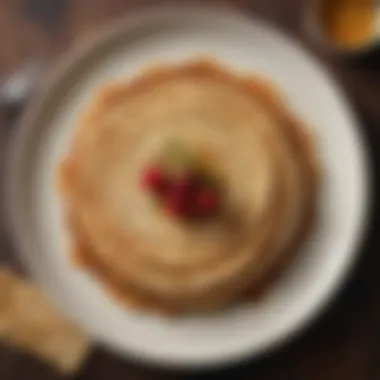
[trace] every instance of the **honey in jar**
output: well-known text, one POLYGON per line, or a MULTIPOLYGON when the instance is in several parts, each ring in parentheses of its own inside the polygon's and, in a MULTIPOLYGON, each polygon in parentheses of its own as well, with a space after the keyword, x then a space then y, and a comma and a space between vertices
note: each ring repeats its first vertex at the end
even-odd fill
POLYGON ((367 43, 373 38, 375 30, 375 19, 374 0, 322 0, 321 5, 321 19, 325 34, 336 44, 348 48, 356 48, 367 43))

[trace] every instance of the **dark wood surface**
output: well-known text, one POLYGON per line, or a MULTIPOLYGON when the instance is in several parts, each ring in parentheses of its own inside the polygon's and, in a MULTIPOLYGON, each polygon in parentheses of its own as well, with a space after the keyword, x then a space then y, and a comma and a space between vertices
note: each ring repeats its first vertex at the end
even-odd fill
MULTIPOLYGON (((379 207, 376 199, 380 143, 380 58, 375 55, 359 62, 351 62, 330 56, 309 41, 302 27, 302 11, 310 0, 230 0, 223 2, 256 14, 273 22, 300 40, 333 72, 345 91, 361 121, 363 134, 367 142, 373 165, 374 183, 374 198, 368 234, 361 247, 361 259, 349 282, 336 301, 315 325, 287 346, 265 358, 244 363, 236 367, 213 373, 186 373, 150 367, 119 358, 99 347, 78 376, 79 379, 103 380, 134 379, 168 379, 217 378, 273 380, 380 380, 380 236, 378 211, 379 207)), ((50 62, 55 60, 80 38, 134 8, 147 3, 162 3, 162 1, 120 0, 0 0, 0 77, 4 78, 26 60, 38 56, 50 62)), ((61 379, 54 371, 32 359, 5 348, 0 348, 0 380, 44 380, 61 379)), ((3 229, 0 234, 0 259, 14 261, 15 253, 3 229)), ((0 152, 4 149, 6 133, 10 128, 10 120, 4 113, 0 113, 1 133, 0 152)), ((207 3, 221 3, 211 0, 207 3)))

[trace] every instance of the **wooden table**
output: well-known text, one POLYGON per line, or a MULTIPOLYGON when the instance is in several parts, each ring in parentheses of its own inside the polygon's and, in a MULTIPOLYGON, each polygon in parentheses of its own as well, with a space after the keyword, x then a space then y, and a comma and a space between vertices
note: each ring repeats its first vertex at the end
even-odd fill
MULTIPOLYGON (((127 361, 99 349, 78 378, 91 380, 213 378, 285 380, 380 380, 380 256, 379 205, 375 198, 372 209, 373 213, 367 238, 361 248, 362 256, 349 284, 340 295, 338 300, 311 329, 298 338, 294 342, 268 357, 217 373, 195 374, 173 372, 163 369, 151 368, 127 361)), ((52 62, 78 39, 143 3, 156 3, 161 1, 117 0, 0 0, 0 77, 4 77, 24 61, 37 55, 52 62)), ((380 156, 376 151, 380 146, 380 59, 376 55, 363 62, 350 62, 331 57, 321 51, 308 40, 302 28, 301 13, 308 0, 224 0, 232 6, 243 8, 275 23, 303 41, 307 47, 331 69, 346 91, 362 122, 362 127, 374 164, 373 172, 377 178, 380 156)), ((31 359, 4 348, 0 352, 0 379, 8 380, 33 379, 39 380, 60 379, 58 375, 31 359)), ((0 257, 5 258, 15 257, 3 231, 0 235, 0 257)), ((2 132, 9 125, 2 114, 2 132)))

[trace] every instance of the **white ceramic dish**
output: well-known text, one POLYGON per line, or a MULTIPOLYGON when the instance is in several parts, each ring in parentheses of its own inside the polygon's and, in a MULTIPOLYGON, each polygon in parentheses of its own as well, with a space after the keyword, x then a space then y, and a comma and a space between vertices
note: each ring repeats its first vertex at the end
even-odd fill
POLYGON ((245 357, 262 354, 284 342, 307 325, 322 309, 337 291, 353 264, 366 217, 368 195, 368 180, 365 150, 355 120, 342 95, 325 71, 296 43, 260 21, 220 9, 182 7, 148 10, 124 20, 110 31, 97 37, 95 42, 72 53, 53 75, 50 82, 28 111, 20 128, 15 135, 9 160, 8 199, 12 232, 33 277, 50 295, 61 309, 97 339, 120 353, 161 364, 185 367, 200 367, 229 364, 245 357), (96 88, 104 82, 133 76, 142 68, 158 62, 176 62, 202 54, 212 55, 228 66, 241 71, 262 73, 276 83, 288 97, 292 107, 315 130, 325 171, 318 225, 296 261, 277 282, 267 297, 261 302, 205 316, 168 319, 135 313, 112 301, 94 279, 72 267, 68 258, 69 246, 60 203, 54 184, 54 172, 61 155, 66 151, 78 116, 96 88))

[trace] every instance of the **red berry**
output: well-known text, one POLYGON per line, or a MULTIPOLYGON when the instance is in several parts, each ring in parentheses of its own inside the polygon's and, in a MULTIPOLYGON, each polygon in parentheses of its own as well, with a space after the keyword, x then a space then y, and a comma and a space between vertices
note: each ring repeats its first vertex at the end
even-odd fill
POLYGON ((173 180, 171 184, 170 189, 167 193, 168 198, 167 203, 169 207, 173 214, 179 217, 188 217, 190 213, 192 207, 194 183, 194 178, 191 173, 183 173, 182 175, 173 180))
POLYGON ((161 192, 164 188, 166 185, 167 181, 164 173, 162 169, 162 168, 156 166, 152 166, 148 168, 147 168, 143 175, 142 182, 143 187, 157 192, 161 192))
POLYGON ((183 173, 182 175, 175 180, 175 187, 179 190, 177 191, 181 191, 186 198, 189 199, 189 196, 193 193, 197 186, 197 180, 193 174, 191 173, 183 173))
POLYGON ((178 217, 186 217, 187 215, 188 209, 185 198, 184 197, 182 192, 180 191, 176 191, 171 194, 168 199, 168 206, 173 215, 177 216, 178 217))
POLYGON ((201 215, 209 215, 214 213, 218 210, 219 204, 219 199, 218 195, 215 190, 207 188, 205 189, 200 189, 200 190, 197 195, 196 204, 196 208, 197 212, 201 215))

